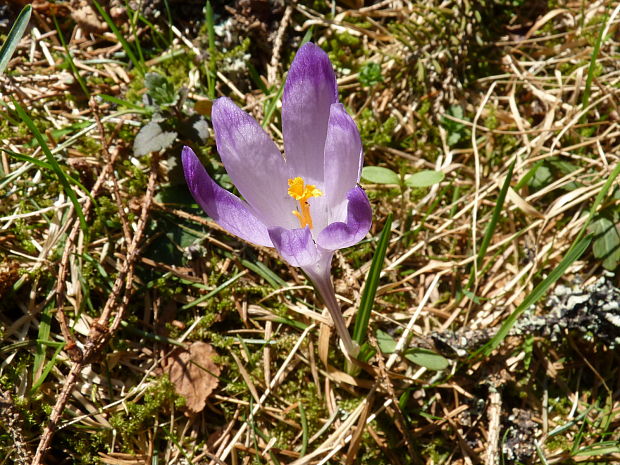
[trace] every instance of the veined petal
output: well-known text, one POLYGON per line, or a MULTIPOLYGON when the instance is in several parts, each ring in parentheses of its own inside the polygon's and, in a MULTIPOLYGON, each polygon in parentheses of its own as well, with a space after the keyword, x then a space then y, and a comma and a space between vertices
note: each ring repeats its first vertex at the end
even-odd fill
POLYGON ((336 221, 343 221, 346 217, 346 204, 347 194, 359 181, 363 161, 361 137, 355 123, 340 103, 331 105, 325 148, 324 164, 325 168, 325 196, 329 201, 329 223, 336 221))
POLYGON ((285 84, 282 103, 282 120, 285 151, 287 162, 295 176, 302 176, 308 183, 322 186, 324 177, 323 169, 324 149, 330 110, 330 106, 338 100, 336 80, 332 66, 326 53, 319 47, 311 43, 306 43, 297 53, 290 68, 285 84))
POLYGON ((216 184, 208 174, 196 155, 190 147, 184 147, 182 153, 182 161, 185 177, 190 191, 197 202, 216 223, 229 232, 249 242, 259 245, 273 247, 267 228, 260 219, 258 219, 245 202, 216 184))
POLYGON ((287 193, 289 173, 283 158, 275 144, 252 116, 239 108, 228 98, 222 97, 215 101, 212 111, 212 119, 218 151, 231 180, 244 198, 260 216, 261 220, 268 226, 278 226, 292 228, 296 226, 297 220, 290 212, 296 207, 294 202, 287 193))
POLYGON ((347 215, 346 222, 335 222, 330 224, 319 233, 317 239, 317 244, 322 248, 330 250, 335 250, 351 246, 355 244, 365 237, 369 230, 372 222, 372 210, 367 195, 361 187, 356 186, 347 193, 348 204, 347 205, 347 215))
POLYGON ((308 267, 319 261, 321 255, 314 241, 309 227, 293 229, 287 229, 279 227, 275 227, 268 230, 271 240, 274 246, 281 255, 290 265, 298 267, 308 267))

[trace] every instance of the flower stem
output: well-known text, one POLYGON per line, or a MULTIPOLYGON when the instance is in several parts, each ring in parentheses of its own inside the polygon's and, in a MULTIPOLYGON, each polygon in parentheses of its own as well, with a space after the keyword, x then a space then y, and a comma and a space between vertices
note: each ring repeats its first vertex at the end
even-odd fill
POLYGON ((329 312, 335 325, 336 331, 341 339, 348 356, 353 358, 357 358, 359 351, 359 347, 357 343, 353 341, 348 330, 339 305, 337 301, 334 288, 329 274, 320 274, 309 270, 305 270, 317 291, 321 297, 329 312))

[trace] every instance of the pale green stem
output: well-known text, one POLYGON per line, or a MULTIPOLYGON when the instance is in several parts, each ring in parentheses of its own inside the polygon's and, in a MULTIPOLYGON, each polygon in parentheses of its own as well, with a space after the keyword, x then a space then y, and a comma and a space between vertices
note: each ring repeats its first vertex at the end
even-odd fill
MULTIPOLYGON (((329 267, 327 271, 322 273, 306 269, 305 270, 328 310, 332 318, 337 333, 341 339, 347 355, 353 358, 357 357, 359 353, 359 345, 353 341, 348 330, 339 305, 337 301, 335 292, 329 272, 329 267)), ((331 256, 329 262, 331 262, 331 256)))

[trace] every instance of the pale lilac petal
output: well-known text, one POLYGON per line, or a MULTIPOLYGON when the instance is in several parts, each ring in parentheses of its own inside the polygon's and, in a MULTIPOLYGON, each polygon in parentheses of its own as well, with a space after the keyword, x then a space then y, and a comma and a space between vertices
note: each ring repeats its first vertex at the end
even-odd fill
POLYGON ((273 247, 266 227, 255 215, 247 204, 234 195, 217 185, 211 178, 191 148, 184 147, 182 153, 182 162, 187 183, 191 193, 196 201, 216 223, 229 232, 249 242, 259 245, 273 247))
POLYGON ((328 222, 344 221, 346 217, 346 204, 347 194, 359 181, 363 161, 362 150, 362 144, 359 132, 355 123, 340 103, 336 103, 331 106, 329 122, 325 147, 325 157, 324 161, 325 171, 325 196, 329 201, 330 212, 328 222))
POLYGON ((287 162, 294 176, 302 176, 306 182, 321 187, 324 176, 323 169, 324 149, 330 110, 330 106, 338 101, 335 75, 327 54, 319 47, 311 43, 306 43, 297 53, 289 71, 284 89, 282 104, 282 118, 284 145, 287 162))
POLYGON ((271 240, 274 246, 280 254, 290 265, 298 267, 308 267, 316 263, 322 257, 313 240, 311 232, 309 227, 293 229, 288 229, 275 227, 268 230, 271 240))
POLYGON ((317 244, 322 248, 330 250, 335 250, 351 246, 362 240, 369 231, 372 221, 372 211, 369 200, 364 191, 361 187, 357 186, 348 192, 347 197, 348 201, 346 222, 335 222, 329 225, 320 232, 317 238, 317 244))
POLYGON ((212 119, 218 151, 231 180, 244 198, 254 209, 266 225, 292 228, 298 226, 297 219, 290 213, 296 206, 292 198, 287 194, 289 174, 285 162, 275 144, 252 116, 239 108, 228 98, 223 97, 216 100, 212 110, 212 119))

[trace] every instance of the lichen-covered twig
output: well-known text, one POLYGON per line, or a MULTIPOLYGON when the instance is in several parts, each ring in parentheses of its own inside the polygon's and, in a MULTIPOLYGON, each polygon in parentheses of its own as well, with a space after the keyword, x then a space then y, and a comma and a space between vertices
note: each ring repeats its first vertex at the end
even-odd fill
MULTIPOLYGON (((80 352, 69 329, 64 309, 66 278, 68 270, 69 259, 74 251, 73 246, 81 227, 80 222, 76 219, 66 241, 59 267, 55 291, 57 304, 57 318, 59 322, 61 331, 66 343, 65 349, 73 360, 78 360, 80 357, 80 352)), ((86 199, 82 210, 86 219, 88 220, 93 202, 107 178, 113 167, 119 152, 117 152, 107 157, 106 162, 93 187, 90 194, 86 199)))
MULTIPOLYGON (((559 285, 547 300, 546 307, 550 310, 542 316, 524 315, 508 334, 514 336, 534 335, 547 338, 553 341, 563 340, 566 331, 577 331, 610 347, 620 346, 620 289, 616 288, 606 277, 602 277, 586 288, 578 284, 571 287, 559 285)), ((435 350, 446 357, 465 357, 474 352, 491 339, 497 333, 498 327, 486 329, 462 329, 455 332, 451 331, 434 332, 429 335, 429 340, 413 340, 412 345, 432 345, 435 350)))
MULTIPOLYGON (((38 465, 42 463, 70 395, 83 369, 97 357, 101 349, 109 340, 118 328, 132 292, 132 281, 137 255, 152 203, 155 190, 158 168, 158 155, 152 154, 150 173, 139 219, 132 240, 127 245, 127 252, 123 263, 99 319, 92 325, 82 353, 75 357, 73 365, 57 398, 46 426, 42 434, 33 460, 31 465, 38 465), (112 324, 108 328, 108 321, 116 311, 112 324)), ((102 140, 105 145, 105 138, 102 132, 102 140)))
POLYGON ((14 403, 10 393, 7 391, 0 390, 0 411, 2 411, 0 418, 0 422, 5 425, 6 429, 12 438, 15 449, 15 463, 19 465, 29 465, 33 457, 33 452, 25 436, 23 429, 23 420, 21 415, 14 403))

